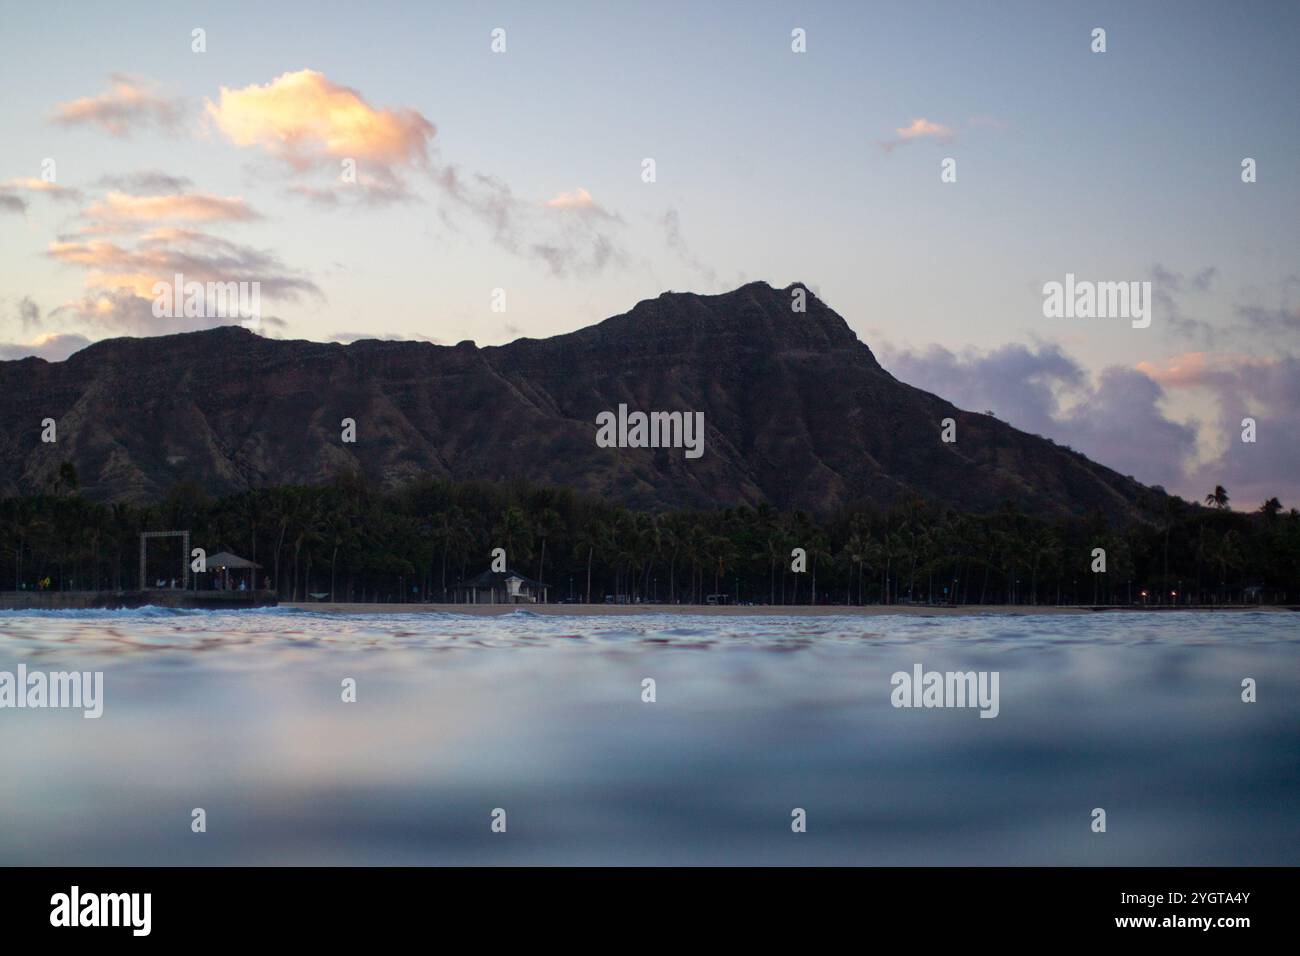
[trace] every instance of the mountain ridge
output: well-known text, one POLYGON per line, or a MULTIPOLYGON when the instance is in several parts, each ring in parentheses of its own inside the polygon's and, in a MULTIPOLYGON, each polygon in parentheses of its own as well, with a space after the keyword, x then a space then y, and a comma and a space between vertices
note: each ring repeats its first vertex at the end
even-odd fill
POLYGON ((1148 510, 1160 494, 1079 454, 901 382, 888 373, 842 318, 799 282, 781 289, 757 281, 718 295, 666 292, 596 324, 545 339, 524 338, 494 346, 360 339, 347 344, 264 338, 236 325, 163 336, 99 340, 59 363, 32 358, 0 363, 0 387, 11 399, 0 413, 0 493, 9 495, 49 488, 63 460, 75 463, 86 497, 106 501, 151 502, 176 480, 195 480, 216 494, 262 485, 320 481, 351 468, 388 487, 428 476, 462 480, 498 480, 517 476, 618 499, 634 507, 699 507, 770 504, 821 512, 858 500, 892 501, 913 492, 970 511, 990 510, 1008 499, 1030 513, 1127 515, 1148 510), (687 462, 680 449, 597 448, 595 416, 622 403, 637 411, 704 411, 706 433, 704 458, 687 462), (58 422, 57 444, 39 441, 44 418, 58 422), (940 442, 940 421, 956 420, 957 442, 940 442), (339 440, 343 418, 356 420, 356 444, 339 440), (793 293, 804 289, 806 312, 791 310, 793 293))

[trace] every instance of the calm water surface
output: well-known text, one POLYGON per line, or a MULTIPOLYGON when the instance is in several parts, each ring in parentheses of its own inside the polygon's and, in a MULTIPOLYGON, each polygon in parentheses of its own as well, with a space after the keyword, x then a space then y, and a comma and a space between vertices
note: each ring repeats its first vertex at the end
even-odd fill
POLYGON ((72 710, 0 710, 0 864, 694 864, 698 863, 1251 865, 1300 862, 1300 617, 1269 613, 1049 616, 751 618, 653 615, 615 618, 409 614, 348 616, 289 610, 219 612, 149 609, 93 612, 0 612, 0 670, 102 670, 104 717, 93 721, 72 710), (927 670, 1000 672, 1000 716, 981 720, 976 710, 894 709, 889 676, 919 663, 927 670), (1258 703, 1240 701, 1244 677, 1258 681, 1258 703), (1107 833, 1089 830, 1093 807, 1107 810, 1107 833), (489 831, 493 808, 507 810, 507 833, 489 831), (807 833, 790 832, 794 807, 807 810, 807 833), (357 680, 358 702, 341 702, 341 680, 357 680), (206 834, 189 829, 194 807, 207 810, 206 834), (641 681, 656 680, 657 702, 641 702, 641 681))

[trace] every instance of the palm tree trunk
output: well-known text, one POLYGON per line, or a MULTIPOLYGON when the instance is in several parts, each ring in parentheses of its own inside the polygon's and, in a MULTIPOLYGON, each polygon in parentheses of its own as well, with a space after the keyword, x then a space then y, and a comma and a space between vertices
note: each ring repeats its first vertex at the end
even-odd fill
POLYGON ((279 564, 285 531, 287 526, 287 521, 282 521, 281 529, 275 552, 273 566, 274 580, 273 585, 278 596, 281 592, 281 583, 279 575, 279 564))
POLYGON ((587 566, 586 604, 591 604, 591 576, 592 560, 594 552, 594 545, 589 547, 589 552, 587 566))

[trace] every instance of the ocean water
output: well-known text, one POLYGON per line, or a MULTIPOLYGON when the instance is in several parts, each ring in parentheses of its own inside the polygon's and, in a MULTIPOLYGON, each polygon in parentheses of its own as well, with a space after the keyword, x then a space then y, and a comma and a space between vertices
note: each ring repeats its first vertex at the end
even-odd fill
POLYGON ((72 709, 0 709, 0 864, 854 864, 1239 865, 1300 864, 1300 618, 1282 612, 929 617, 540 616, 523 611, 496 618, 437 613, 340 615, 283 609, 223 612, 148 609, 92 612, 0 612, 0 671, 103 671, 103 716, 93 720, 72 709), (998 716, 984 719, 972 708, 895 708, 891 674, 923 670, 998 672, 998 716), (1241 701, 1243 678, 1257 681, 1257 702, 1241 701), (191 832, 192 809, 206 811, 206 833, 191 832), (1094 807, 1106 811, 1106 833, 1092 832, 1094 807), (806 833, 791 832, 795 807, 806 812, 806 833), (344 679, 356 680, 356 703, 341 700, 344 679), (655 680, 655 702, 642 702, 645 678, 655 680), (505 810, 505 833, 491 830, 496 809, 505 810))

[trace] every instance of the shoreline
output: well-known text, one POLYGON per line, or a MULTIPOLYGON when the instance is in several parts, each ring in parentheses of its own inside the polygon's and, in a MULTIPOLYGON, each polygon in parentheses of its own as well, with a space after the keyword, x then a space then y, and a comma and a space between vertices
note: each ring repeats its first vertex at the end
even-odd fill
POLYGON ((470 604, 322 603, 282 602, 279 607, 298 610, 345 614, 453 613, 484 617, 500 616, 523 610, 537 615, 607 617, 657 615, 743 617, 819 617, 842 616, 869 617, 902 615, 956 617, 983 615, 1020 616, 1101 614, 1106 613, 1233 612, 1252 611, 1283 612, 1300 610, 1294 606, 1277 605, 1150 606, 965 605, 949 606, 905 605, 794 605, 724 606, 690 605, 520 604, 474 605, 470 604))

